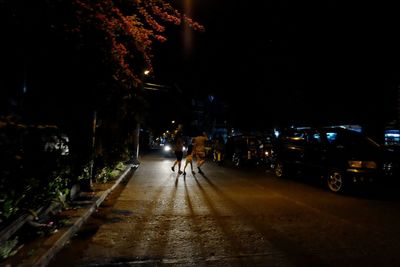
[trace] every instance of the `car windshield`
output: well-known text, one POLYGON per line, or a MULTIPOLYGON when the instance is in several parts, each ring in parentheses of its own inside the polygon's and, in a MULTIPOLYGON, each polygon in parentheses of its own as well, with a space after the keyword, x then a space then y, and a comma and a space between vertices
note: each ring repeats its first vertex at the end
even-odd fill
POLYGON ((380 145, 371 139, 360 134, 356 132, 346 131, 329 131, 325 133, 327 138, 328 142, 336 145, 341 146, 360 147, 358 148, 367 147, 380 147, 380 145))

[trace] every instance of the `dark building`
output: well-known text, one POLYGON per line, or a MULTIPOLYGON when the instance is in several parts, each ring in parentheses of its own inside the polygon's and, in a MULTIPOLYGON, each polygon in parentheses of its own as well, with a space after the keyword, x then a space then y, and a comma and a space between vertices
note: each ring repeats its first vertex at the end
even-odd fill
POLYGON ((211 138, 221 135, 226 139, 228 132, 229 124, 228 119, 229 105, 221 98, 214 95, 210 94, 202 97, 193 97, 191 101, 192 117, 190 127, 196 131, 200 130, 204 130, 209 134, 211 138))

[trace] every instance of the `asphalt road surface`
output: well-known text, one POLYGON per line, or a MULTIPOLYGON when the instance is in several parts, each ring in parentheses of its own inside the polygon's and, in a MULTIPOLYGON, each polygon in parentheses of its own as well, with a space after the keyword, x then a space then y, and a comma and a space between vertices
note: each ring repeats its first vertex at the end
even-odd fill
POLYGON ((220 166, 210 161, 203 166, 204 174, 188 174, 184 176, 170 170, 174 158, 166 158, 155 153, 142 156, 140 166, 128 180, 115 191, 66 248, 61 251, 49 266, 68 266, 364 266, 400 266, 400 198, 394 189, 371 194, 336 195, 330 192, 318 183, 309 183, 308 179, 292 180, 279 180, 262 168, 254 169, 249 168, 239 169, 227 166, 220 166))

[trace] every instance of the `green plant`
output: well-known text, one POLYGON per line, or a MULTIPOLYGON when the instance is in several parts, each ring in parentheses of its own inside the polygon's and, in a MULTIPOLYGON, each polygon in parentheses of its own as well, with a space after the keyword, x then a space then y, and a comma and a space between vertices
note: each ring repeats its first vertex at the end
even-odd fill
POLYGON ((96 177, 96 181, 100 183, 107 183, 109 181, 110 177, 110 175, 111 171, 109 167, 105 167, 101 169, 101 170, 96 177))
POLYGON ((64 208, 65 206, 65 202, 70 192, 69 185, 71 181, 69 178, 70 173, 69 168, 67 168, 62 171, 53 180, 49 182, 48 189, 48 193, 50 198, 54 198, 56 199, 63 204, 64 208))
POLYGON ((119 162, 116 167, 117 170, 123 171, 126 167, 126 166, 123 162, 119 162))
POLYGON ((13 191, 12 190, 9 194, 5 193, 2 194, 0 200, 0 205, 1 210, 0 211, 0 218, 7 219, 11 217, 16 214, 19 210, 19 203, 25 198, 25 194, 19 195, 13 191))
POLYGON ((86 180, 90 179, 91 175, 91 167, 89 162, 88 164, 86 164, 82 170, 81 175, 78 176, 78 181, 85 180, 86 180))
POLYGON ((18 237, 13 238, 15 239, 5 241, 5 242, 0 245, 0 257, 1 259, 5 259, 13 255, 18 251, 14 249, 17 246, 18 242, 18 237))

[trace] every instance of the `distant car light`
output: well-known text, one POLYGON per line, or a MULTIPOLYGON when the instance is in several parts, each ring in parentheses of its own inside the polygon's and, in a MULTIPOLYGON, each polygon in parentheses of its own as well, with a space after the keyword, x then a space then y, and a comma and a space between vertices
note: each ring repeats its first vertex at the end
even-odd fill
POLYGON ((168 151, 166 152, 171 151, 171 146, 169 145, 165 145, 164 147, 164 151, 168 151))

